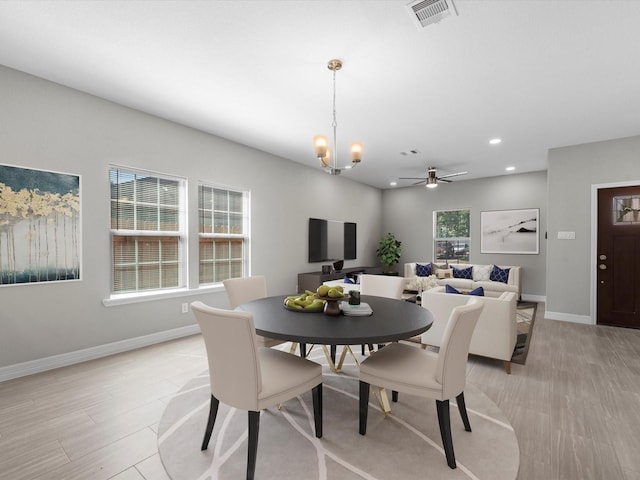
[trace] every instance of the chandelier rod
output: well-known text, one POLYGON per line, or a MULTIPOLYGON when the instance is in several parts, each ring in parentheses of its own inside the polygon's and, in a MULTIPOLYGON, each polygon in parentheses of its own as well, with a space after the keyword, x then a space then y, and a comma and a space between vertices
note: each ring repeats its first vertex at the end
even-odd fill
POLYGON ((332 68, 333 78, 333 119, 332 123, 333 133, 333 165, 334 169, 337 168, 338 162, 337 136, 337 123, 336 100, 336 72, 338 68, 332 68))

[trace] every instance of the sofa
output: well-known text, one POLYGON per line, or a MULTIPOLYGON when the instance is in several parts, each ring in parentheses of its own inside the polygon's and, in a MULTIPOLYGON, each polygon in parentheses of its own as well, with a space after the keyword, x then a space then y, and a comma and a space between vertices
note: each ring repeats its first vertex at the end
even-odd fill
POLYGON ((499 293, 506 292, 514 292, 517 296, 518 301, 521 297, 521 266, 515 266, 487 265, 477 264, 451 264, 439 266, 426 260, 425 262, 404 263, 404 276, 407 282, 407 287, 418 273, 416 269, 418 265, 424 266, 431 265, 430 274, 436 275, 438 286, 442 286, 449 285, 459 290, 468 291, 481 287, 487 292, 499 293), (456 273, 453 269, 464 269, 472 266, 471 278, 456 278, 456 273), (503 271, 508 269, 508 277, 497 280, 492 280, 492 278, 499 278, 492 275, 494 266, 503 271))
MULTIPOLYGON (((507 374, 511 372, 511 360, 517 339, 517 322, 516 317, 517 297, 515 292, 490 292, 486 295, 474 297, 483 303, 484 307, 479 318, 470 343, 469 353, 485 357, 502 360, 507 374)), ((422 296, 422 306, 430 310, 434 317, 434 322, 429 330, 421 335, 421 344, 440 347, 443 334, 452 309, 457 306, 466 304, 471 296, 462 294, 445 293, 445 287, 436 287, 424 292, 422 296)))

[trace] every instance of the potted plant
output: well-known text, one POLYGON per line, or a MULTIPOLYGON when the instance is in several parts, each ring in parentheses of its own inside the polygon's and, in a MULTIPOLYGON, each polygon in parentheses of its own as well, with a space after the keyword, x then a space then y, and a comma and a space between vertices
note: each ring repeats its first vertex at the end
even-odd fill
POLYGON ((384 265, 386 269, 384 273, 387 274, 397 275, 399 273, 393 270, 392 271, 392 266, 398 263, 401 255, 401 248, 402 242, 396 239, 393 233, 387 233, 386 236, 379 240, 379 247, 376 253, 382 265, 384 265))

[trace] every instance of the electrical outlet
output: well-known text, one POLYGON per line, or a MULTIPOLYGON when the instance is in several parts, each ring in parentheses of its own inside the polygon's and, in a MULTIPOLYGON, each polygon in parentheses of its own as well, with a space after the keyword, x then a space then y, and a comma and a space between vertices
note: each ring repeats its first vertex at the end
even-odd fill
POLYGON ((182 313, 188 313, 189 309, 188 303, 182 303, 181 308, 182 313))

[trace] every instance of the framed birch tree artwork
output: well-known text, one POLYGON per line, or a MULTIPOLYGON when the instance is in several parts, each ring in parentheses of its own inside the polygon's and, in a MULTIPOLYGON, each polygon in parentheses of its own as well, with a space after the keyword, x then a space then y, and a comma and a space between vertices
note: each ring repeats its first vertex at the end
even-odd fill
POLYGON ((0 286, 47 282, 81 280, 80 176, 19 167, 0 164, 0 286))
POLYGON ((486 211, 481 212, 481 253, 518 254, 539 254, 539 209, 522 209, 520 210, 486 211))

